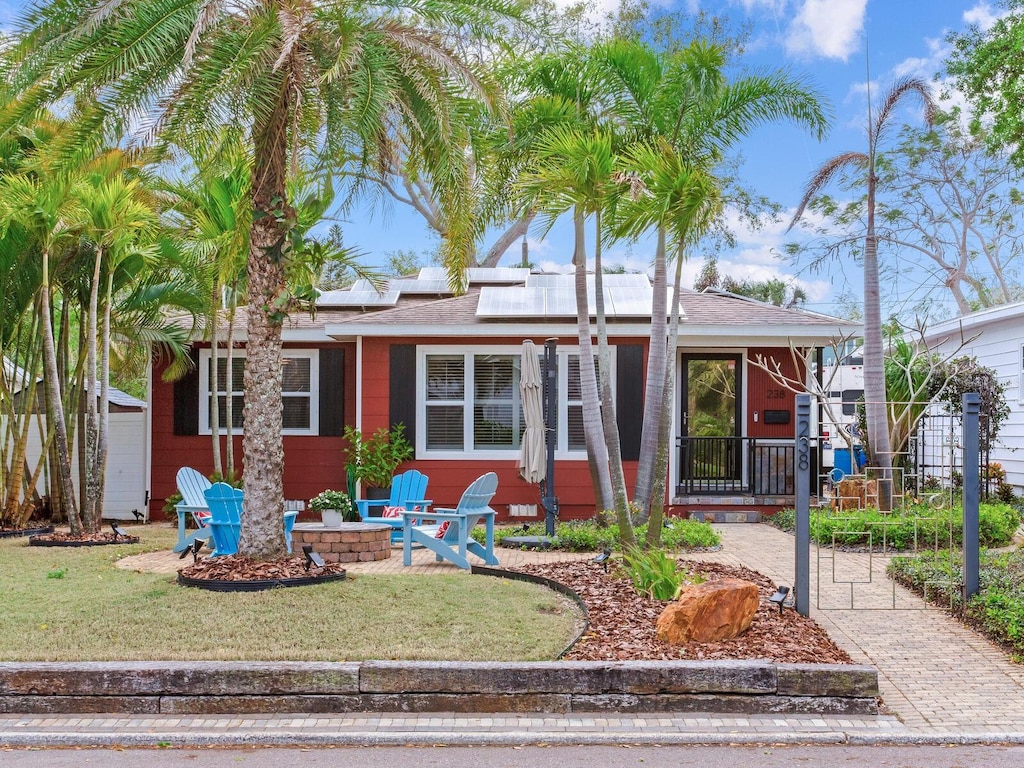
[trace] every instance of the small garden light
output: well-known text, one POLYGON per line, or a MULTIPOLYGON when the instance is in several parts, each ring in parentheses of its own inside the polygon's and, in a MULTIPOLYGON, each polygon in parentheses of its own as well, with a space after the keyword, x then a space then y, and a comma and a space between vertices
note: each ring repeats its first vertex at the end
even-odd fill
POLYGON ((597 563, 602 565, 606 574, 608 571, 608 561, 611 556, 611 549, 605 549, 593 559, 593 562, 597 563))
POLYGON ((302 549, 305 559, 305 570, 308 571, 312 565, 321 568, 326 564, 320 554, 314 551, 312 543, 311 544, 303 545, 302 549))
POLYGON ((769 598, 770 602, 778 605, 780 615, 782 614, 784 605, 790 594, 790 587, 783 585, 779 585, 775 594, 769 598))
POLYGON ((124 529, 120 527, 114 521, 110 524, 112 530, 116 537, 120 538, 122 537, 126 538, 130 535, 124 529))

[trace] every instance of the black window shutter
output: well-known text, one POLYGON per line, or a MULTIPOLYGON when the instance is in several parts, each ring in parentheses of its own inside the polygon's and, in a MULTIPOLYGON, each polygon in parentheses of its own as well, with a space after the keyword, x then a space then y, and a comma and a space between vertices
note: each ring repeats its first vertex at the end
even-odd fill
POLYGON ((404 435, 411 444, 415 445, 416 407, 416 346, 409 344, 393 344, 390 348, 390 369, 389 386, 390 390, 389 421, 391 426, 401 422, 404 426, 404 435))
POLYGON ((198 352, 194 347, 189 353, 191 360, 191 365, 187 373, 173 383, 173 395, 174 403, 173 418, 175 435, 197 435, 199 431, 199 375, 198 352))
POLYGON ((344 394, 345 390, 344 369, 344 348, 321 348, 319 354, 319 436, 342 436, 344 429, 344 394))
POLYGON ((622 460, 638 460, 640 453, 643 413, 644 383, 642 374, 643 370, 643 347, 639 345, 619 345, 615 347, 617 352, 616 369, 616 413, 618 424, 622 460))

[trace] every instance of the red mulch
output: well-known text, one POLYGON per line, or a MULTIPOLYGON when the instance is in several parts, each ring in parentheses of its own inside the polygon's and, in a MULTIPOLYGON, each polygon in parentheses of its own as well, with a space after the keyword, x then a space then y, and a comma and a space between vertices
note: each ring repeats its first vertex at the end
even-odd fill
POLYGON ((76 536, 64 531, 57 531, 52 533, 35 535, 31 537, 32 541, 63 543, 71 545, 78 544, 96 544, 137 543, 139 538, 133 536, 125 537, 109 532, 101 532, 90 534, 84 534, 76 536))
POLYGON ((321 569, 313 566, 306 570, 304 557, 294 557, 269 561, 260 561, 237 555, 232 556, 208 557, 179 570, 179 573, 187 578, 226 581, 248 581, 299 578, 305 578, 338 573, 345 570, 342 564, 327 562, 321 569))
POLYGON ((516 570, 549 578, 567 586, 580 595, 589 610, 590 626, 586 634, 564 657, 568 660, 694 660, 761 659, 783 663, 852 663, 850 656, 832 641, 820 626, 787 606, 780 617, 777 606, 767 600, 775 591, 775 584, 756 571, 709 562, 680 561, 681 566, 710 580, 730 576, 758 584, 762 596, 761 604, 749 629, 737 638, 711 643, 690 642, 682 646, 673 646, 658 640, 654 625, 667 603, 637 594, 629 578, 613 567, 607 575, 600 566, 588 560, 582 561, 524 566, 516 570))

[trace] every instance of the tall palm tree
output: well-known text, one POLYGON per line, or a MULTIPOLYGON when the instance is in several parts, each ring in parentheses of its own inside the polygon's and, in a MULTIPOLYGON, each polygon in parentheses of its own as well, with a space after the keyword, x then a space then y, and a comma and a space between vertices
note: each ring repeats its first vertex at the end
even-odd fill
POLYGON ((571 211, 574 229, 574 266, 581 389, 585 435, 588 454, 608 478, 608 488, 600 474, 597 498, 602 510, 614 509, 620 525, 620 535, 624 545, 633 545, 631 525, 609 374, 610 356, 606 331, 604 327, 603 288, 600 277, 601 263, 602 212, 607 207, 614 187, 615 159, 612 134, 598 129, 592 131, 570 126, 555 126, 537 141, 534 167, 523 175, 523 184, 533 207, 551 224, 562 214, 571 211), (599 334, 599 371, 595 371, 588 294, 585 224, 592 216, 598 233, 595 254, 595 296, 599 334))
MULTIPOLYGON (((72 0, 33 11, 15 58, 20 66, 13 79, 20 98, 6 105, 0 136, 27 115, 70 94, 80 96, 85 119, 68 138, 68 152, 102 134, 121 136, 144 117, 162 135, 172 139, 236 122, 248 126, 252 152, 252 220, 247 270, 249 296, 247 356, 245 370, 245 504, 239 553, 262 560, 284 556, 281 370, 281 326, 294 302, 285 278, 296 220, 286 183, 304 161, 326 174, 359 168, 387 168, 397 131, 416 146, 441 196, 456 211, 464 211, 467 182, 462 100, 470 95, 496 105, 498 94, 484 73, 461 60, 444 38, 444 29, 470 38, 518 17, 517 4, 503 0, 440 0, 428 4, 407 0, 372 5, 348 0, 327 4, 271 2, 243 5, 192 0, 72 0)), ((467 223, 456 217, 449 246, 454 254, 465 254, 467 223)), ((449 281, 462 288, 462 273, 453 267, 449 281)))
POLYGON ((85 216, 82 233, 89 240, 94 253, 88 304, 84 334, 87 346, 86 383, 86 429, 84 439, 85 476, 82 512, 85 530, 92 532, 98 530, 102 516, 109 429, 109 395, 111 340, 111 319, 115 297, 115 278, 122 262, 134 256, 147 261, 157 254, 151 243, 157 224, 157 212, 151 201, 144 195, 140 179, 127 179, 121 171, 118 152, 113 152, 113 168, 100 173, 93 172, 74 190, 85 216))
MULTIPOLYGON (((759 125, 787 120, 822 136, 828 124, 828 111, 810 86, 784 71, 743 75, 731 81, 726 76, 727 56, 723 47, 698 40, 673 53, 658 53, 640 42, 612 41, 601 50, 608 91, 614 95, 612 110, 648 148, 637 153, 632 166, 623 168, 623 176, 633 187, 650 181, 652 189, 638 198, 621 231, 634 236, 653 228, 657 233, 654 272, 654 296, 640 459, 634 500, 643 508, 661 512, 671 430, 671 400, 674 384, 675 331, 669 332, 669 316, 674 328, 678 328, 681 263, 687 251, 704 233, 724 200, 723 181, 712 176, 738 142, 759 125), (674 253, 676 273, 672 307, 667 307, 667 256, 674 253)), ((652 520, 648 530, 656 535, 660 528, 660 520, 652 520)))
POLYGON ((932 125, 936 107, 927 84, 919 78, 910 77, 897 81, 885 95, 876 116, 872 117, 870 103, 867 124, 867 152, 846 152, 835 156, 822 165, 809 182, 789 226, 796 224, 813 198, 839 174, 848 170, 865 174, 867 188, 865 233, 863 259, 864 327, 864 391, 868 449, 871 463, 878 468, 883 482, 879 490, 879 505, 886 510, 891 509, 891 485, 893 455, 887 416, 883 337, 875 213, 878 176, 876 170, 877 156, 885 133, 895 119, 894 115, 899 105, 909 99, 916 99, 923 108, 925 122, 932 125))
MULTIPOLYGON (((53 274, 53 259, 76 241, 85 222, 85 214, 72 191, 76 180, 66 174, 49 174, 37 167, 23 174, 6 174, 0 178, 0 230, 6 231, 13 227, 19 228, 27 235, 40 259, 40 271, 35 303, 41 320, 42 358, 47 422, 54 431, 55 471, 58 506, 68 515, 72 536, 84 533, 75 496, 71 464, 71 449, 54 330, 52 297, 57 280, 53 274)), ((61 315, 67 317, 66 309, 61 315)))

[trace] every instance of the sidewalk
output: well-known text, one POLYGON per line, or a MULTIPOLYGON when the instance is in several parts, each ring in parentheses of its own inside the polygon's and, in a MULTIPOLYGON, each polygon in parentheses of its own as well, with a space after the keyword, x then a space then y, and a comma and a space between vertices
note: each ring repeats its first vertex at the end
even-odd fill
MULTIPOLYGON (((859 575, 881 572, 879 562, 869 572, 861 554, 820 560, 811 553, 811 615, 859 663, 873 664, 878 670, 887 714, 876 717, 792 715, 730 716, 656 713, 648 715, 482 715, 394 714, 238 716, 0 716, 0 745, 96 745, 309 744, 579 744, 791 743, 1024 743, 1024 666, 1013 665, 1000 649, 899 587, 879 578, 858 586, 854 609, 830 609, 849 601, 849 586, 833 583, 832 574, 860 568, 859 575), (821 568, 821 596, 817 595, 821 568), (875 607, 896 604, 896 609, 875 607)), ((748 566, 783 584, 793 584, 794 538, 766 525, 735 524, 716 526, 724 541, 721 552, 695 554, 692 558, 748 566)), ((428 553, 418 553, 414 567, 403 569, 399 550, 390 560, 351 566, 352 573, 461 571, 447 564, 436 564, 428 553)), ((175 556, 156 553, 135 558, 135 567, 172 573, 182 564, 175 556)), ((568 556, 563 553, 500 551, 503 566, 568 556)))

